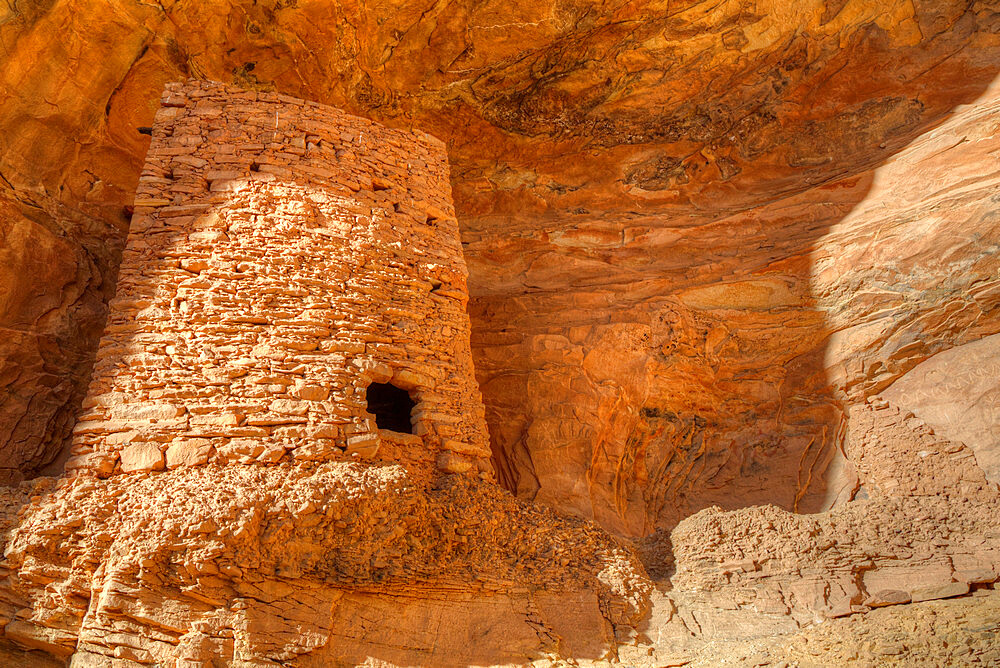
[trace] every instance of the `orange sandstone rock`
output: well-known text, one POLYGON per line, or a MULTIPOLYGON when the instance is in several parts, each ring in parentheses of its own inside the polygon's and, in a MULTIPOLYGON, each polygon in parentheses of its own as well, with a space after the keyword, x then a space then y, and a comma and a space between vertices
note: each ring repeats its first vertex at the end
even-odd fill
POLYGON ((395 131, 304 101, 195 81, 168 86, 136 200, 136 212, 110 316, 64 478, 40 482, 30 501, 10 492, 0 608, 3 646, 70 658, 74 664, 359 664, 375 652, 383 662, 445 664, 530 661, 548 654, 585 653, 598 660, 615 651, 617 630, 644 611, 650 586, 635 556, 600 530, 521 503, 491 483, 482 407, 472 375, 462 260, 448 194, 447 163, 432 138, 395 131), (377 381, 388 381, 417 402, 387 428, 375 403, 377 381), (351 621, 375 615, 376 629, 351 621), (451 627, 450 639, 442 643, 435 628, 451 627), (553 629, 552 636, 538 636, 535 623, 553 629))
MULTIPOLYGON (((0 465, 3 482, 61 471, 104 324, 148 140, 135 129, 153 124, 163 84, 192 75, 331 104, 399 128, 419 127, 445 140, 468 274, 473 349, 499 481, 522 497, 639 538, 650 570, 663 578, 677 564, 677 590, 621 599, 598 583, 644 582, 590 551, 580 564, 548 546, 549 520, 498 539, 510 568, 570 559, 540 580, 503 582, 485 599, 437 581, 394 580, 395 592, 345 589, 340 575, 284 580, 252 575, 258 561, 212 567, 212 531, 250 536, 252 558, 261 514, 276 518, 265 541, 288 538, 275 528, 317 516, 273 513, 285 490, 254 497, 233 488, 280 485, 252 475, 297 477, 352 448, 360 458, 410 448, 412 435, 349 434, 324 424, 293 449, 259 444, 260 433, 303 430, 327 388, 276 372, 260 380, 260 410, 112 416, 77 428, 76 439, 138 421, 199 434, 159 444, 167 470, 114 476, 122 461, 93 452, 74 455, 66 466, 108 477, 71 494, 42 479, 5 490, 4 527, 20 526, 15 513, 34 495, 29 522, 10 551, 6 621, 2 657, 45 665, 33 647, 129 662, 255 656, 283 662, 483 663, 611 657, 637 665, 715 665, 721 660, 809 664, 995 661, 977 629, 995 626, 986 584, 995 579, 993 502, 977 466, 996 481, 989 377, 997 326, 995 191, 999 14, 991 2, 871 0, 480 4, 206 2, 96 5, 72 1, 13 4, 0 11, 0 465), (910 591, 922 581, 939 593, 971 588, 971 595, 852 614, 886 591, 910 591), (934 430, 927 434, 857 406, 879 392, 934 430), (225 435, 228 460, 253 472, 194 478, 220 458, 211 443, 225 435), (232 527, 218 520, 214 499, 241 494, 232 527), (134 513, 158 494, 174 495, 191 520, 182 524, 169 503, 134 513), (763 658, 750 645, 779 632, 793 634, 763 658), (700 552, 707 523, 736 537, 700 552), (764 550, 746 530, 763 517, 773 524, 764 550), (428 618, 459 632, 394 635, 392 629, 437 629, 428 618), (171 525, 140 545, 139 528, 161 520, 171 525), (120 489, 148 478, 157 482, 136 487, 120 519, 120 489), (551 596, 546 591, 576 570, 588 574, 551 596), (532 561, 503 542, 541 545, 532 561), (866 424, 885 451, 857 440, 866 424)), ((302 335, 253 348, 256 361, 320 354, 314 337, 302 335)), ((208 192, 224 198, 241 171, 192 158, 181 169, 213 176, 208 192)), ((443 439, 434 465, 451 472, 470 464, 461 439, 443 439)), ((474 528, 439 522, 443 544, 476 551, 474 528)), ((224 228, 209 220, 188 239, 206 249, 229 242, 224 228)), ((306 488, 336 488, 333 474, 303 478, 300 508, 322 505, 306 488)), ((205 257, 182 257, 176 275, 216 271, 205 257)), ((311 555, 316 535, 303 528, 285 552, 311 555)), ((184 349, 134 357, 143 371, 184 349)), ((126 450, 125 430, 106 434, 109 452, 126 450)), ((288 165, 269 164, 260 173, 288 179, 288 165)), ((373 365, 372 382, 389 381, 395 372, 373 365)), ((469 572, 508 571, 491 560, 469 572)), ((182 96, 167 96, 167 108, 186 109, 182 96)), ((332 519, 336 532, 354 529, 346 519, 332 519)), ((233 381, 221 372, 205 388, 233 381)), ((396 544, 378 562, 396 560, 396 544)))

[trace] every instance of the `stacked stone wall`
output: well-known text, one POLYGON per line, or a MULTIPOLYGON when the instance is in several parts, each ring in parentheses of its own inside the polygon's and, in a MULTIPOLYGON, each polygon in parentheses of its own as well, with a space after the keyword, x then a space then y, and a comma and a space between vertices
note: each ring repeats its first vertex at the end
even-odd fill
POLYGON ((275 94, 246 91, 213 83, 191 81, 167 86, 136 195, 131 229, 109 318, 67 468, 101 475, 221 462, 272 463, 284 460, 378 459, 403 462, 416 469, 492 477, 482 403, 471 362, 465 264, 452 203, 446 154, 440 141, 420 133, 390 129, 325 106, 275 94), (408 391, 415 402, 412 435, 380 430, 366 407, 366 388, 373 382, 388 382, 408 391))

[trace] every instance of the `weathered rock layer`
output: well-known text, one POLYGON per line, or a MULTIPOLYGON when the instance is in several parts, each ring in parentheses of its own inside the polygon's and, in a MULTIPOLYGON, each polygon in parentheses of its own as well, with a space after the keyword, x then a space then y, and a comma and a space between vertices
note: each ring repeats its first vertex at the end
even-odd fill
MULTIPOLYGON (((926 180, 945 178, 939 197, 969 202, 939 225, 906 269, 864 255, 864 238, 878 239, 882 254, 906 250, 914 230, 887 235, 875 169, 933 129, 960 105, 974 102, 997 74, 997 12, 990 2, 706 2, 601 4, 568 2, 462 7, 391 2, 361 5, 204 3, 112 4, 101 10, 70 0, 6 8, 0 32, 5 47, 0 118, 5 293, 2 416, 7 476, 33 475, 64 450, 105 315, 145 147, 136 127, 150 125, 163 83, 192 75, 262 87, 343 107, 395 125, 417 126, 447 141, 471 277, 474 346, 498 468, 510 489, 637 536, 707 505, 769 503, 810 511, 828 503, 824 480, 841 412, 823 371, 831 333, 878 313, 911 321, 933 316, 948 325, 922 347, 912 347, 912 328, 849 355, 882 385, 938 350, 998 331, 989 300, 981 316, 965 308, 959 324, 949 313, 962 305, 962 284, 947 294, 932 289, 940 276, 986 279, 993 242, 972 232, 960 245, 948 237, 976 218, 990 230, 986 199, 922 164, 961 165, 977 176, 993 172, 986 142, 961 142, 929 152, 914 172, 899 174, 920 202, 926 180), (843 292, 875 284, 898 286, 898 299, 864 307, 843 292), (861 243, 852 250, 825 239, 853 209, 861 243), (929 252, 953 247, 950 263, 928 273, 929 252), (822 257, 811 254, 819 244, 839 263, 831 273, 822 257)), ((975 122, 988 133, 990 111, 982 106, 975 122)))
MULTIPOLYGON (((907 662, 993 660, 997 576, 995 372, 1000 321, 997 152, 1000 148, 1000 12, 992 0, 861 0, 437 2, 109 2, 17 2, 0 9, 0 480, 7 483, 3 658, 42 665, 26 646, 93 662, 201 661, 216 655, 231 663, 471 663, 617 659, 635 664, 718 663, 725 642, 756 664, 811 661, 810 648, 825 648, 831 661, 907 662), (111 300, 148 140, 136 129, 152 124, 164 83, 190 77, 315 100, 406 130, 418 128, 445 141, 468 275, 473 352, 498 480, 518 496, 636 539, 651 581, 628 550, 591 526, 518 503, 481 481, 443 483, 384 463, 365 472, 348 463, 268 462, 252 447, 219 466, 57 481, 34 476, 61 473, 111 300), (451 512, 456 505, 487 519, 477 526, 451 512), (900 640, 906 625, 923 633, 919 641, 900 640), (179 516, 158 495, 176 495, 179 516), (919 599, 964 595, 952 603, 919 599)), ((488 469, 476 447, 474 471, 488 469)))
MULTIPOLYGON (((616 624, 624 626, 641 610, 647 585, 637 560, 599 530, 522 504, 492 485, 453 478, 430 487, 410 477, 402 465, 323 464, 206 466, 100 479, 82 475, 55 485, 46 478, 18 519, 10 516, 2 599, 4 641, 100 667, 117 658, 124 665, 163 665, 179 659, 183 665, 358 665, 370 657, 397 664, 520 663, 558 653, 602 658, 614 644, 616 624)), ((3 505, 12 514, 28 499, 8 492, 3 505)))

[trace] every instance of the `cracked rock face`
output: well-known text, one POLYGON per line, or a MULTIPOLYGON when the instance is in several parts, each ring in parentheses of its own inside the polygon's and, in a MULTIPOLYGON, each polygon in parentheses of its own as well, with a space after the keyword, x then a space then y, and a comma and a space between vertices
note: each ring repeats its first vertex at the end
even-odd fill
POLYGON ((828 478, 845 394, 880 390, 933 353, 995 333, 995 225, 989 220, 989 179, 971 185, 960 173, 991 175, 989 110, 974 114, 976 141, 930 137, 953 113, 981 97, 997 73, 997 13, 989 2, 629 3, 491 3, 243 4, 212 1, 88 6, 81 2, 21 3, 4 10, 0 182, 3 234, 0 375, 0 437, 7 480, 58 470, 106 312, 147 139, 135 129, 150 125, 163 83, 195 75, 329 103, 391 125, 421 128, 448 144, 457 212, 469 267, 474 351, 499 476, 508 489, 632 536, 669 528, 700 507, 770 503, 807 512, 827 507, 837 494, 828 478))
MULTIPOLYGON (((8 483, 10 601, 5 602, 8 664, 43 665, 34 650, 120 653, 118 661, 155 662, 160 657, 228 655, 240 660, 420 662, 440 646, 434 632, 408 642, 353 630, 347 620, 381 618, 396 609, 404 629, 461 618, 470 636, 488 626, 483 653, 449 645, 456 663, 516 662, 538 657, 711 662, 699 642, 788 632, 790 640, 745 656, 808 663, 807 648, 835 642, 798 626, 853 612, 822 627, 851 639, 836 660, 909 661, 920 653, 871 629, 867 615, 933 618, 910 579, 931 579, 938 595, 983 594, 996 569, 996 520, 975 510, 998 477, 995 403, 1000 304, 997 204, 1000 109, 1000 12, 990 0, 792 0, 629 2, 240 2, 29 0, 0 7, 0 482, 8 483), (168 555, 206 550, 206 535, 178 524, 134 545, 109 508, 124 494, 142 506, 143 483, 102 482, 87 492, 36 475, 61 473, 111 300, 148 139, 136 129, 152 125, 164 84, 192 76, 326 103, 393 127, 426 131, 446 143, 471 299, 472 346, 498 481, 518 497, 636 540, 655 588, 639 569, 616 581, 632 583, 606 596, 603 555, 567 563, 588 576, 542 596, 562 574, 485 596, 467 594, 494 562, 481 561, 454 589, 440 572, 404 595, 368 582, 331 585, 329 572, 262 594, 238 589, 245 575, 198 573, 168 555), (819 559, 806 579, 796 557, 765 564, 746 530, 769 523, 769 554, 800 547, 819 559), (923 426, 885 427, 866 398, 882 395, 896 418, 911 411, 923 426), (299 624, 271 646, 251 631, 265 624, 299 624), (111 633, 145 637, 160 633, 151 643, 99 644, 111 633), (195 604, 191 586, 207 576, 216 587, 195 604), (715 530, 724 537, 705 555, 702 538, 715 530), (70 556, 53 546, 79 533, 70 556), (322 654, 334 647, 355 647, 358 654, 322 654), (888 435, 868 448, 865 433, 888 435), (118 529, 80 532, 109 521, 118 529), (396 647, 380 657, 364 647, 396 647), (520 639, 504 654, 503 635, 520 639)), ((996 616, 993 602, 950 633, 988 662, 978 630, 996 616)), ((168 471, 155 489, 193 495, 191 473, 168 471)), ((968 660, 945 635, 924 643, 949 661, 968 660)), ((235 515, 278 503, 273 495, 226 506, 235 515)))
MULTIPOLYGON (((402 465, 319 464, 208 466, 153 474, 116 476, 108 480, 80 477, 34 488, 37 500, 26 507, 7 543, 3 591, 4 642, 91 665, 108 665, 110 658, 127 660, 125 664, 242 665, 358 665, 369 655, 394 664, 512 663, 556 650, 562 635, 577 652, 599 659, 614 642, 616 624, 624 626, 640 611, 649 587, 635 558, 600 530, 517 501, 494 486, 457 477, 432 487, 412 478, 402 465), (453 628, 446 639, 439 634, 442 624, 453 628)), ((3 505, 14 512, 24 501, 9 492, 3 505)))
POLYGON ((393 664, 511 663, 566 654, 607 657, 645 611, 651 586, 634 552, 595 526, 516 499, 494 484, 482 408, 472 373, 465 274, 441 144, 423 134, 392 130, 331 108, 287 96, 192 80, 166 86, 143 171, 116 292, 64 474, 3 487, 0 646, 25 662, 67 657, 73 665, 356 665, 372 659, 393 664))

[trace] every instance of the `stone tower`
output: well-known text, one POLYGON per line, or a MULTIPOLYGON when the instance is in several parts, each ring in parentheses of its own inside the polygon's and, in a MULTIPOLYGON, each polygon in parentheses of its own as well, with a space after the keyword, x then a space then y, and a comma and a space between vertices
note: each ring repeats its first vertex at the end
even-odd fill
POLYGON ((325 106, 277 94, 247 91, 214 83, 191 81, 166 87, 136 196, 133 220, 110 313, 67 469, 94 471, 100 476, 209 463, 355 459, 399 461, 416 473, 449 472, 493 478, 483 406, 471 363, 465 265, 450 193, 449 169, 443 144, 428 135, 386 128, 325 106))

